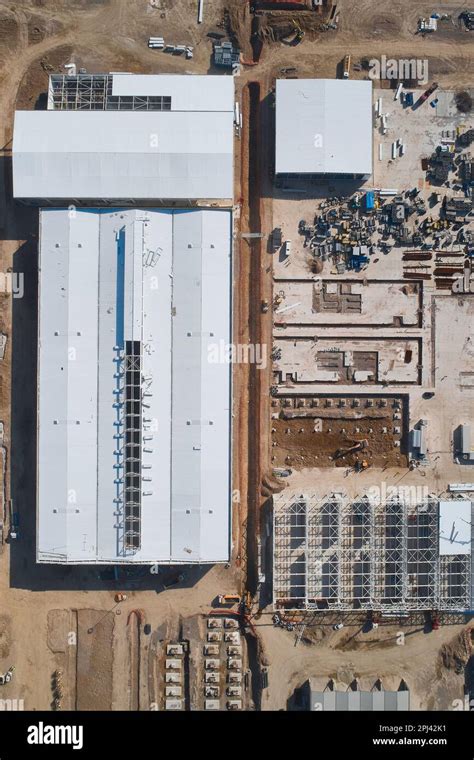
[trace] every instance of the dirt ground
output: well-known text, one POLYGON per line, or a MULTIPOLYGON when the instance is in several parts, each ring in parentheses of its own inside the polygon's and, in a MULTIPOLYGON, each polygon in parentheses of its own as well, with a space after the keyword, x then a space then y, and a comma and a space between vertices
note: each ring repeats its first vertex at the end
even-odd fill
MULTIPOLYGON (((31 497, 34 468, 34 399, 19 389, 12 404, 11 365, 34 365, 36 345, 35 268, 38 212, 11 203, 11 144, 14 108, 43 108, 49 73, 72 61, 91 72, 110 71, 194 73, 214 72, 210 62, 212 46, 207 34, 231 24, 247 61, 252 60, 251 20, 246 3, 232 0, 232 18, 225 20, 225 0, 205 0, 204 24, 198 26, 196 0, 24 0, 21 4, 0 0, 0 103, 3 169, 0 173, 0 268, 3 273, 12 267, 26 274, 24 303, 20 306, 8 298, 0 298, 0 327, 11 337, 0 370, 0 418, 5 424, 4 440, 16 483, 29 483, 15 504, 21 515, 21 539, 14 545, 4 544, 0 560, 0 591, 5 612, 0 616, 0 671, 14 665, 16 674, 1 696, 25 699, 25 709, 51 709, 51 675, 58 667, 64 671, 67 691, 63 704, 78 709, 148 709, 152 695, 143 691, 145 666, 153 652, 153 639, 161 625, 178 628, 180 617, 207 612, 216 593, 243 587, 249 533, 255 541, 262 474, 270 470, 272 450, 268 404, 269 372, 257 372, 252 378, 247 364, 235 367, 233 404, 235 517, 233 527, 234 551, 232 568, 197 568, 190 571, 183 587, 162 592, 156 577, 123 583, 129 597, 117 610, 113 597, 118 585, 100 578, 95 570, 35 567, 34 557, 34 501, 31 497), (195 46, 192 62, 147 49, 146 40, 152 34, 162 34, 168 41, 195 46), (151 639, 130 628, 129 614, 136 609, 143 611, 143 619, 153 627, 151 639), (12 309, 16 310, 16 324, 24 339, 21 344, 11 335, 12 309), (17 432, 11 438, 10 411, 13 405, 17 432), (91 667, 99 674, 89 689, 91 667), (65 612, 52 621, 50 611, 65 612)), ((239 97, 242 93, 243 129, 240 143, 236 140, 236 240, 234 258, 234 335, 236 342, 261 341, 271 345, 271 316, 260 318, 260 301, 272 295, 272 267, 259 244, 239 240, 239 231, 269 231, 272 226, 272 187, 268 168, 272 163, 271 116, 267 97, 282 66, 295 66, 299 76, 334 77, 341 60, 349 50, 355 60, 374 56, 430 57, 430 74, 446 88, 472 85, 474 71, 471 38, 451 25, 433 38, 414 36, 418 15, 430 15, 431 4, 409 0, 352 3, 340 0, 340 30, 310 34, 294 49, 280 42, 264 44, 257 66, 244 66, 235 86, 239 97), (260 123, 249 124, 250 105, 249 82, 259 83, 260 123), (257 182, 259 191, 249 208, 250 189, 257 182), (250 146, 259 143, 252 155, 253 164, 249 175, 250 146)), ((442 709, 451 694, 461 692, 461 676, 443 664, 441 646, 451 646, 463 626, 448 626, 430 637, 415 631, 405 649, 374 645, 368 650, 346 650, 302 644, 295 649, 292 635, 272 628, 267 614, 256 627, 270 662, 270 689, 265 691, 262 709, 284 709, 292 689, 310 676, 328 677, 342 667, 370 678, 378 674, 391 683, 403 676, 411 686, 418 709, 442 709)), ((443 2, 443 11, 456 13, 460 4, 443 2)), ((248 562, 255 577, 255 546, 248 562)), ((7 500, 13 494, 9 478, 5 487, 7 500)), ((329 641, 343 640, 338 633, 330 634, 329 641)))
POLYGON ((400 438, 393 435, 392 419, 390 411, 383 413, 379 409, 379 415, 375 417, 362 416, 356 419, 321 419, 321 425, 315 425, 315 419, 280 419, 272 421, 272 440, 275 459, 273 463, 275 467, 289 467, 299 469, 306 467, 353 467, 357 461, 366 460, 369 466, 379 467, 390 466, 406 466, 407 458, 393 442, 400 438), (369 446, 355 453, 343 453, 363 439, 370 441, 369 446))
POLYGON ((403 679, 410 690, 410 710, 454 710, 464 695, 464 669, 471 657, 470 638, 461 625, 447 625, 432 633, 426 633, 423 624, 408 626, 384 625, 375 632, 365 633, 361 627, 345 620, 345 628, 336 632, 331 627, 336 618, 330 616, 307 628, 301 641, 297 642, 298 634, 273 627, 266 615, 256 622, 256 628, 263 645, 264 657, 269 672, 269 688, 263 692, 262 710, 273 710, 293 703, 295 691, 309 678, 322 690, 327 686, 330 679, 334 679, 336 688, 346 690, 356 677, 359 689, 372 690, 379 678, 385 690, 398 690, 403 679))

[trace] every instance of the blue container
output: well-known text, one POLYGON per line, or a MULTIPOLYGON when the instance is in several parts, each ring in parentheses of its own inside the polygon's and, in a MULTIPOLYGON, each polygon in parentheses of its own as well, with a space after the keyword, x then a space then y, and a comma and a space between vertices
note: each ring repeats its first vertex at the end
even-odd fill
POLYGON ((365 205, 367 210, 373 209, 375 204, 374 197, 374 193, 372 192, 367 192, 365 196, 365 205))

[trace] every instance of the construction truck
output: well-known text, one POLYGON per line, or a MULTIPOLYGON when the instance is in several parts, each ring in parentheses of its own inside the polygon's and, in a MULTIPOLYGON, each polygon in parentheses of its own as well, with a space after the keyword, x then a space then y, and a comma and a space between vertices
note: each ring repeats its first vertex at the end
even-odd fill
POLYGON ((298 20, 292 19, 291 22, 292 28, 291 32, 284 37, 282 41, 289 45, 294 46, 298 45, 303 39, 305 35, 305 31, 303 30, 298 20))
POLYGON ((366 460, 362 460, 356 459, 354 466, 354 471, 356 472, 360 472, 368 468, 370 463, 366 460))
POLYGON ((420 97, 418 102, 420 106, 423 103, 435 92, 438 87, 438 83, 434 82, 420 97))
POLYGON ((349 54, 345 56, 343 63, 343 79, 348 79, 350 75, 351 59, 351 55, 349 54))
POLYGON ((228 594, 222 594, 218 596, 218 600, 220 605, 227 606, 232 606, 236 604, 241 604, 241 598, 239 594, 233 593, 228 594))
POLYGON ((11 682, 12 678, 13 678, 14 666, 10 666, 10 667, 4 674, 0 675, 0 685, 4 685, 10 682, 11 682))

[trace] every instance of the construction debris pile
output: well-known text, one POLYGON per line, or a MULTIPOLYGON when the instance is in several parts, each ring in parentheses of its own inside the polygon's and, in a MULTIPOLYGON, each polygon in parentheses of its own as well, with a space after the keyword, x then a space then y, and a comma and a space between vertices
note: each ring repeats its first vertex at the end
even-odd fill
POLYGON ((449 14, 440 14, 435 12, 428 18, 423 18, 421 16, 418 20, 418 25, 417 32, 423 35, 427 33, 432 33, 437 31, 438 27, 438 21, 452 21, 452 16, 449 14))
POLYGON ((240 57, 240 51, 232 45, 232 43, 228 41, 224 41, 221 43, 215 43, 213 48, 214 52, 214 64, 217 66, 230 68, 239 63, 240 57))
MULTIPOLYGON (((470 129, 459 136, 455 130, 443 130, 440 143, 428 160, 428 167, 427 178, 434 184, 445 184, 449 187, 451 183, 449 178, 450 172, 457 172, 460 185, 458 189, 462 189, 467 196, 471 196, 471 189, 473 185, 472 157, 470 152, 463 153, 464 149, 469 147, 474 140, 474 129, 470 129)), ((455 181, 453 186, 457 185, 455 181)))
POLYGON ((167 53, 175 55, 180 55, 185 54, 186 59, 193 59, 193 47, 191 46, 184 45, 166 44, 163 37, 155 36, 157 37, 150 37, 148 41, 148 48, 155 50, 162 50, 167 53))
MULTIPOLYGON (((452 196, 434 191, 427 202, 422 197, 418 188, 409 189, 402 195, 393 189, 375 189, 364 194, 358 192, 351 196, 330 198, 320 203, 312 224, 301 219, 298 231, 304 238, 304 247, 309 247, 311 254, 311 269, 317 274, 319 263, 331 259, 335 267, 331 274, 341 274, 348 270, 359 271, 369 263, 369 257, 380 253, 388 254, 393 247, 406 247, 428 251, 441 249, 470 258, 474 257, 474 237, 470 225, 473 211, 472 190, 474 183, 474 164, 470 152, 462 152, 474 140, 474 129, 460 135, 450 130, 443 131, 440 145, 425 163, 428 177, 432 183, 443 184, 456 191, 463 190, 464 196, 452 196), (456 172, 456 181, 449 181, 450 172, 456 172)), ((417 254, 416 250, 407 253, 417 254)))
MULTIPOLYGON (((421 220, 427 213, 426 203, 419 195, 419 191, 415 187, 403 195, 397 195, 389 199, 383 197, 381 193, 369 192, 363 197, 358 193, 351 198, 332 198, 320 204, 320 213, 315 215, 313 225, 301 219, 298 232, 305 237, 304 247, 309 247, 313 257, 324 262, 331 258, 336 267, 333 273, 341 274, 348 269, 358 271, 369 263, 369 256, 379 253, 388 254, 394 246, 409 246, 429 250, 437 246, 446 247, 462 243, 466 245, 466 253, 471 253, 474 243, 462 222, 458 222, 458 216, 466 216, 471 212, 472 202, 470 198, 444 199, 440 209, 440 219, 434 219, 430 216, 421 220)), ((440 202, 441 196, 434 194, 433 199, 435 205, 440 202)))
POLYGON ((465 26, 466 30, 470 31, 474 31, 474 10, 470 10, 468 11, 464 11, 461 15, 462 20, 465 26))
POLYGON ((333 13, 335 6, 325 19, 321 13, 327 11, 320 6, 320 13, 307 10, 300 10, 297 14, 293 12, 275 11, 256 8, 252 26, 253 35, 263 41, 272 42, 283 42, 289 45, 298 45, 307 34, 313 40, 317 33, 337 29, 338 23, 338 17, 333 13))

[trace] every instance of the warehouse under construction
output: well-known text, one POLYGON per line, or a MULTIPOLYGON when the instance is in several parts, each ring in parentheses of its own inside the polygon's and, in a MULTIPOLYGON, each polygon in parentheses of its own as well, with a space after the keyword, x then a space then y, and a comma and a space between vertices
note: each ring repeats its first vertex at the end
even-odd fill
POLYGON ((342 492, 320 496, 316 494, 288 494, 284 491, 274 497, 273 597, 275 609, 333 610, 344 611, 364 610, 399 613, 428 610, 462 612, 472 608, 472 560, 473 506, 470 500, 456 499, 440 501, 435 495, 420 499, 408 488, 392 495, 388 493, 377 498, 372 492, 351 500, 342 492))
POLYGON ((218 204, 231 205, 233 194, 233 152, 234 90, 232 78, 211 76, 108 74, 80 74, 73 77, 54 75, 50 77, 47 110, 16 111, 13 144, 13 190, 15 198, 29 204, 56 205, 69 201, 77 205, 162 205, 172 202, 181 205, 195 205, 197 201, 213 201, 218 204))

